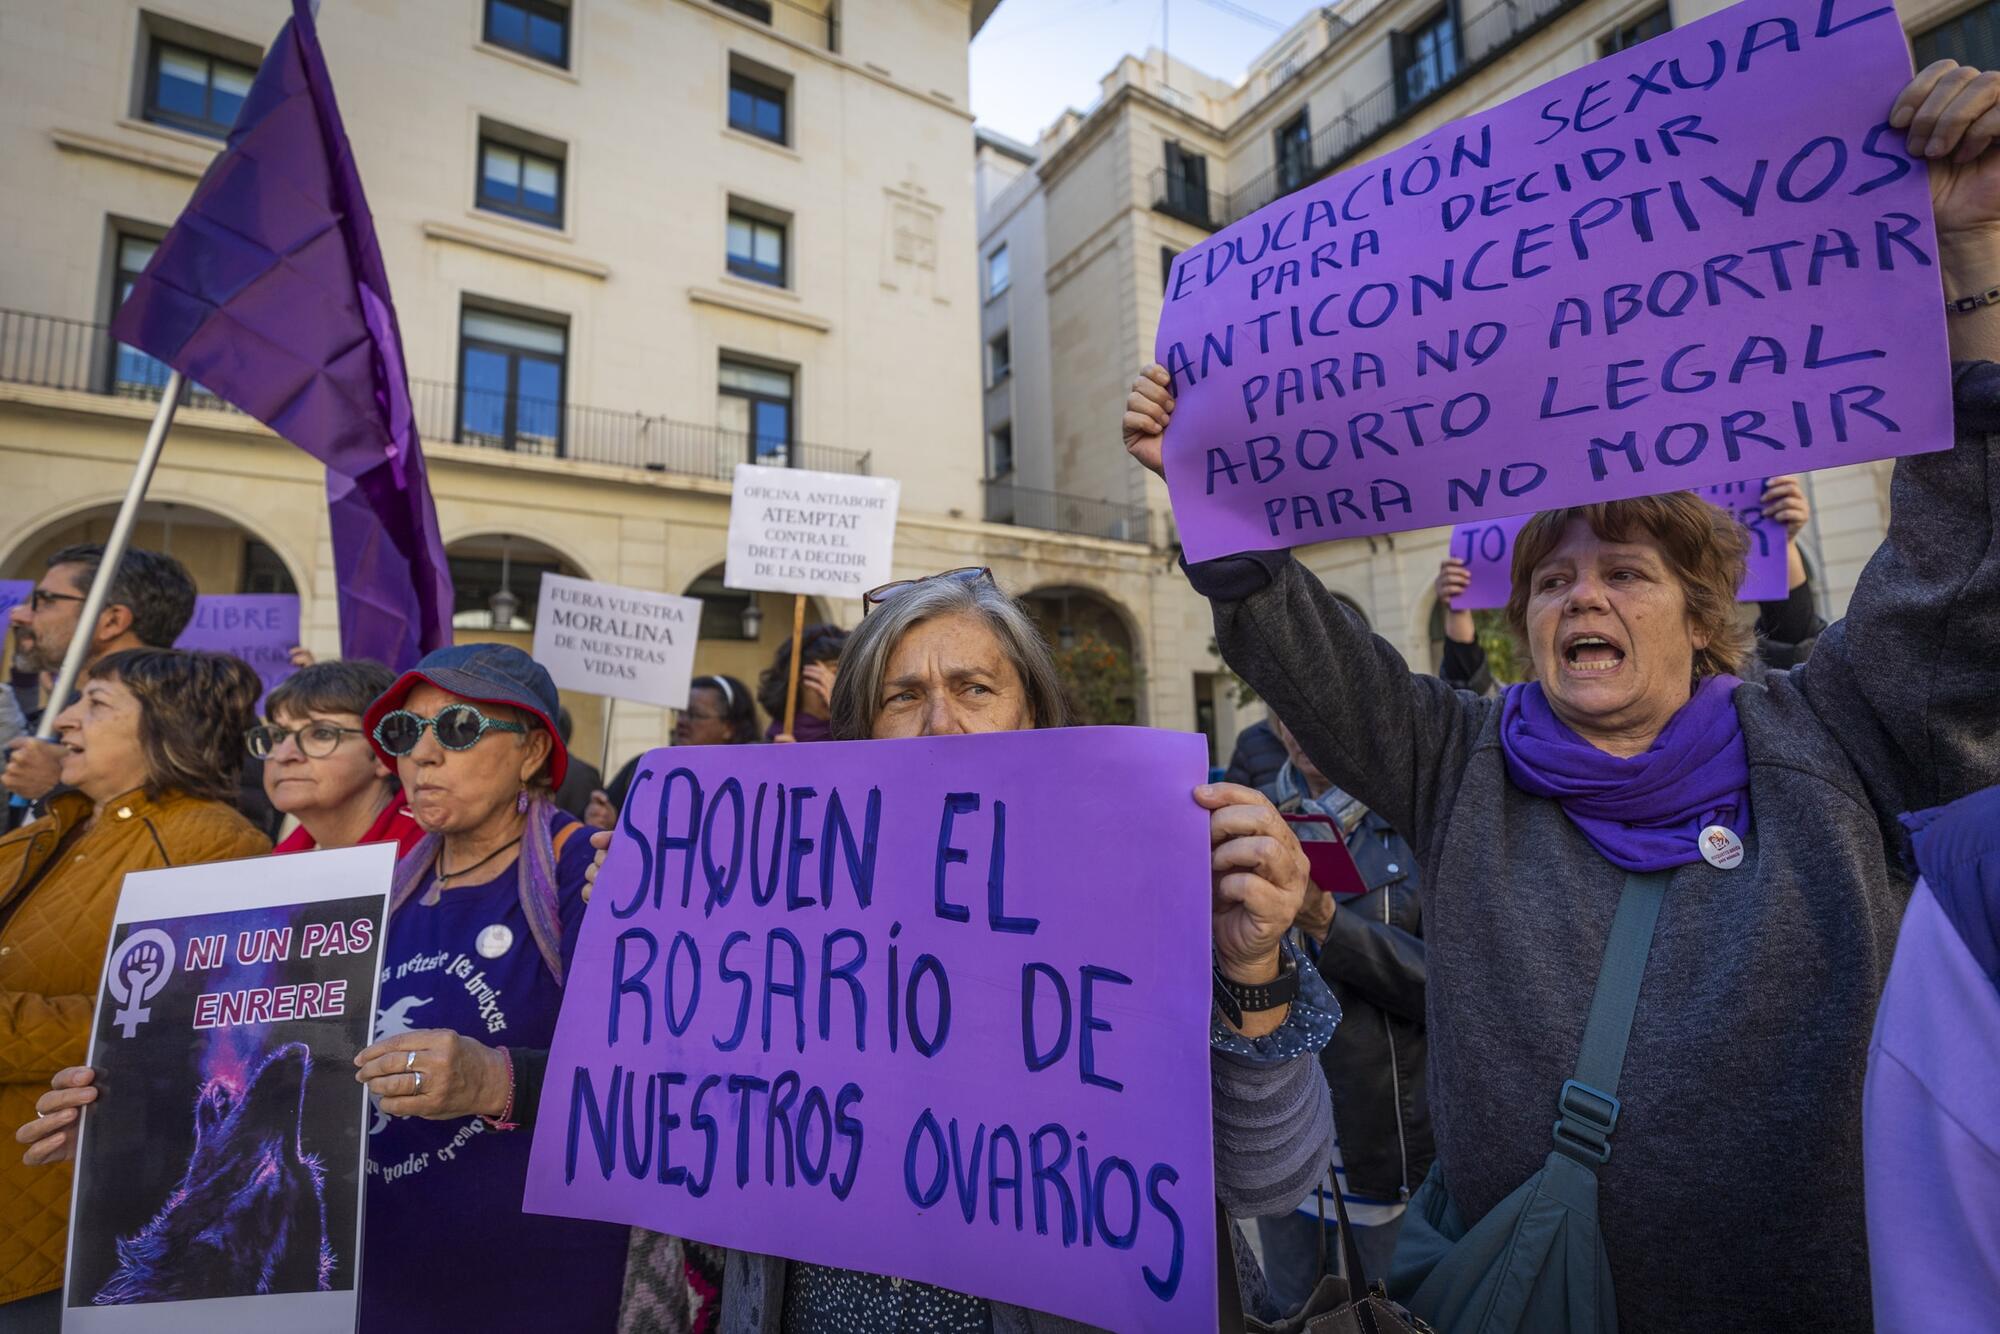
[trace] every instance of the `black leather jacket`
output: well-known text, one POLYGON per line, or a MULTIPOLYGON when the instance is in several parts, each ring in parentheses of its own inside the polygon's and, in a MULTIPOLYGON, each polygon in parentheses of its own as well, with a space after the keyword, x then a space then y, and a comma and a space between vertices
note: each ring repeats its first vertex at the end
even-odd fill
MULTIPOLYGON (((1368 892, 1339 902, 1325 943, 1316 951, 1318 966, 1342 1007, 1343 1016, 1321 1058, 1332 1096, 1337 1135, 1351 1193, 1388 1200, 1407 1200, 1428 1173, 1435 1154, 1426 1093, 1426 971, 1419 875, 1413 850, 1382 817, 1369 810, 1346 840, 1368 892)), ((1266 789, 1283 812, 1298 812, 1299 799, 1266 789)))

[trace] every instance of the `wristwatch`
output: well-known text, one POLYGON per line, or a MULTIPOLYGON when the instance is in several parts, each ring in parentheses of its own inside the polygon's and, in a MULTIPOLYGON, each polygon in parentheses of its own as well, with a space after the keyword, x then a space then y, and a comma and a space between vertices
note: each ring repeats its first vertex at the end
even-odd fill
POLYGON ((1232 1025, 1240 1027, 1246 1012, 1261 1012, 1279 1008, 1294 1001, 1299 993, 1299 972, 1296 957, 1280 952, 1280 974, 1271 982, 1260 984, 1246 984, 1233 981, 1225 976, 1218 961, 1213 968, 1213 986, 1215 1003, 1232 1025))

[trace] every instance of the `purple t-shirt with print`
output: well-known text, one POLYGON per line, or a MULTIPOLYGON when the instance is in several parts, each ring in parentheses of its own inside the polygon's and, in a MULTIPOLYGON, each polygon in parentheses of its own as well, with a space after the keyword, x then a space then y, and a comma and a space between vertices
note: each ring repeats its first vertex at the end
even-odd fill
MULTIPOLYGON (((442 1122, 377 1114, 370 1123, 360 1327, 365 1333, 559 1328, 584 1334, 616 1329, 628 1233, 622 1226, 523 1213, 522 1206, 531 1137, 528 1131, 492 1132, 480 1118, 442 1122)), ((562 994, 532 935, 519 899, 518 870, 512 865, 487 883, 448 888, 434 905, 424 905, 429 879, 395 916, 389 926, 377 1024, 377 1038, 420 1029, 450 1028, 494 1047, 547 1048, 551 1042, 562 994)), ((581 929, 584 873, 593 853, 580 827, 560 850, 557 877, 565 959, 581 929)))

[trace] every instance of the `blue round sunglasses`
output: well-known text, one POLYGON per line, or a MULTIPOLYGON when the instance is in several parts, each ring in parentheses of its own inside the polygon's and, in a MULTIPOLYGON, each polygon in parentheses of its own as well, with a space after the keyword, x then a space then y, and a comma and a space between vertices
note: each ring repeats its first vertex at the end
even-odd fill
POLYGON ((434 717, 425 718, 407 710, 395 710, 381 718, 373 730, 373 737, 386 753, 398 757, 410 754, 419 743, 425 730, 433 729, 440 746, 453 751, 470 750, 488 732, 524 733, 529 729, 523 724, 490 718, 470 704, 456 703, 441 709, 434 717))

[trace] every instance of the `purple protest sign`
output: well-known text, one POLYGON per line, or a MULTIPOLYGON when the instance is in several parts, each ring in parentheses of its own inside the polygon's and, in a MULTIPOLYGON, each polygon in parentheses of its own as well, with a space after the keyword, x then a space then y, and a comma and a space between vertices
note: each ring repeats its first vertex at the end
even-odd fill
POLYGON ((1451 602, 1455 610, 1485 610, 1504 607, 1510 594, 1512 552, 1515 537, 1531 516, 1525 514, 1458 525, 1451 532, 1447 551, 1468 566, 1471 580, 1466 590, 1451 602))
POLYGON ((1782 525, 1769 521, 1764 517, 1761 500, 1768 478, 1716 484, 1699 488, 1697 494, 1731 514, 1747 529, 1749 540, 1746 577, 1738 593, 1738 601, 1773 601, 1785 599, 1789 591, 1787 537, 1782 525))
POLYGON ((525 1208, 626 1223, 732 1248, 913 1279, 1123 1330, 1213 1331, 1217 1313, 1208 1029, 1211 1005, 1208 818, 1190 799, 1208 764, 1201 738, 1129 727, 785 747, 693 747, 651 752, 641 763, 577 944, 539 1112, 525 1208))
POLYGON ((265 694, 296 671, 290 660, 290 649, 300 644, 300 599, 295 595, 262 594, 198 595, 193 617, 175 644, 177 648, 215 651, 235 655, 250 665, 263 680, 265 694))
MULTIPOLYGON (((1746 576, 1736 599, 1744 602, 1781 600, 1788 594, 1787 538, 1782 526, 1764 519, 1760 499, 1766 482, 1758 480, 1701 487, 1695 493, 1733 515, 1748 531, 1749 541, 1746 576)), ((1510 595, 1513 551, 1516 536, 1532 515, 1521 515, 1456 525, 1450 534, 1448 553, 1467 564, 1472 578, 1467 590, 1452 601, 1453 609, 1471 611, 1504 608, 1510 595)))
POLYGON ((28 600, 35 586, 35 582, 31 580, 0 580, 0 625, 4 625, 4 619, 16 605, 20 605, 28 600))
POLYGON ((1280 199, 1178 256, 1155 346, 1179 397, 1164 456, 1177 525, 1190 560, 1607 500, 1950 447, 1949 366, 1926 172, 1885 119, 1911 68, 1895 8, 1869 0, 1746 0, 1280 199))

